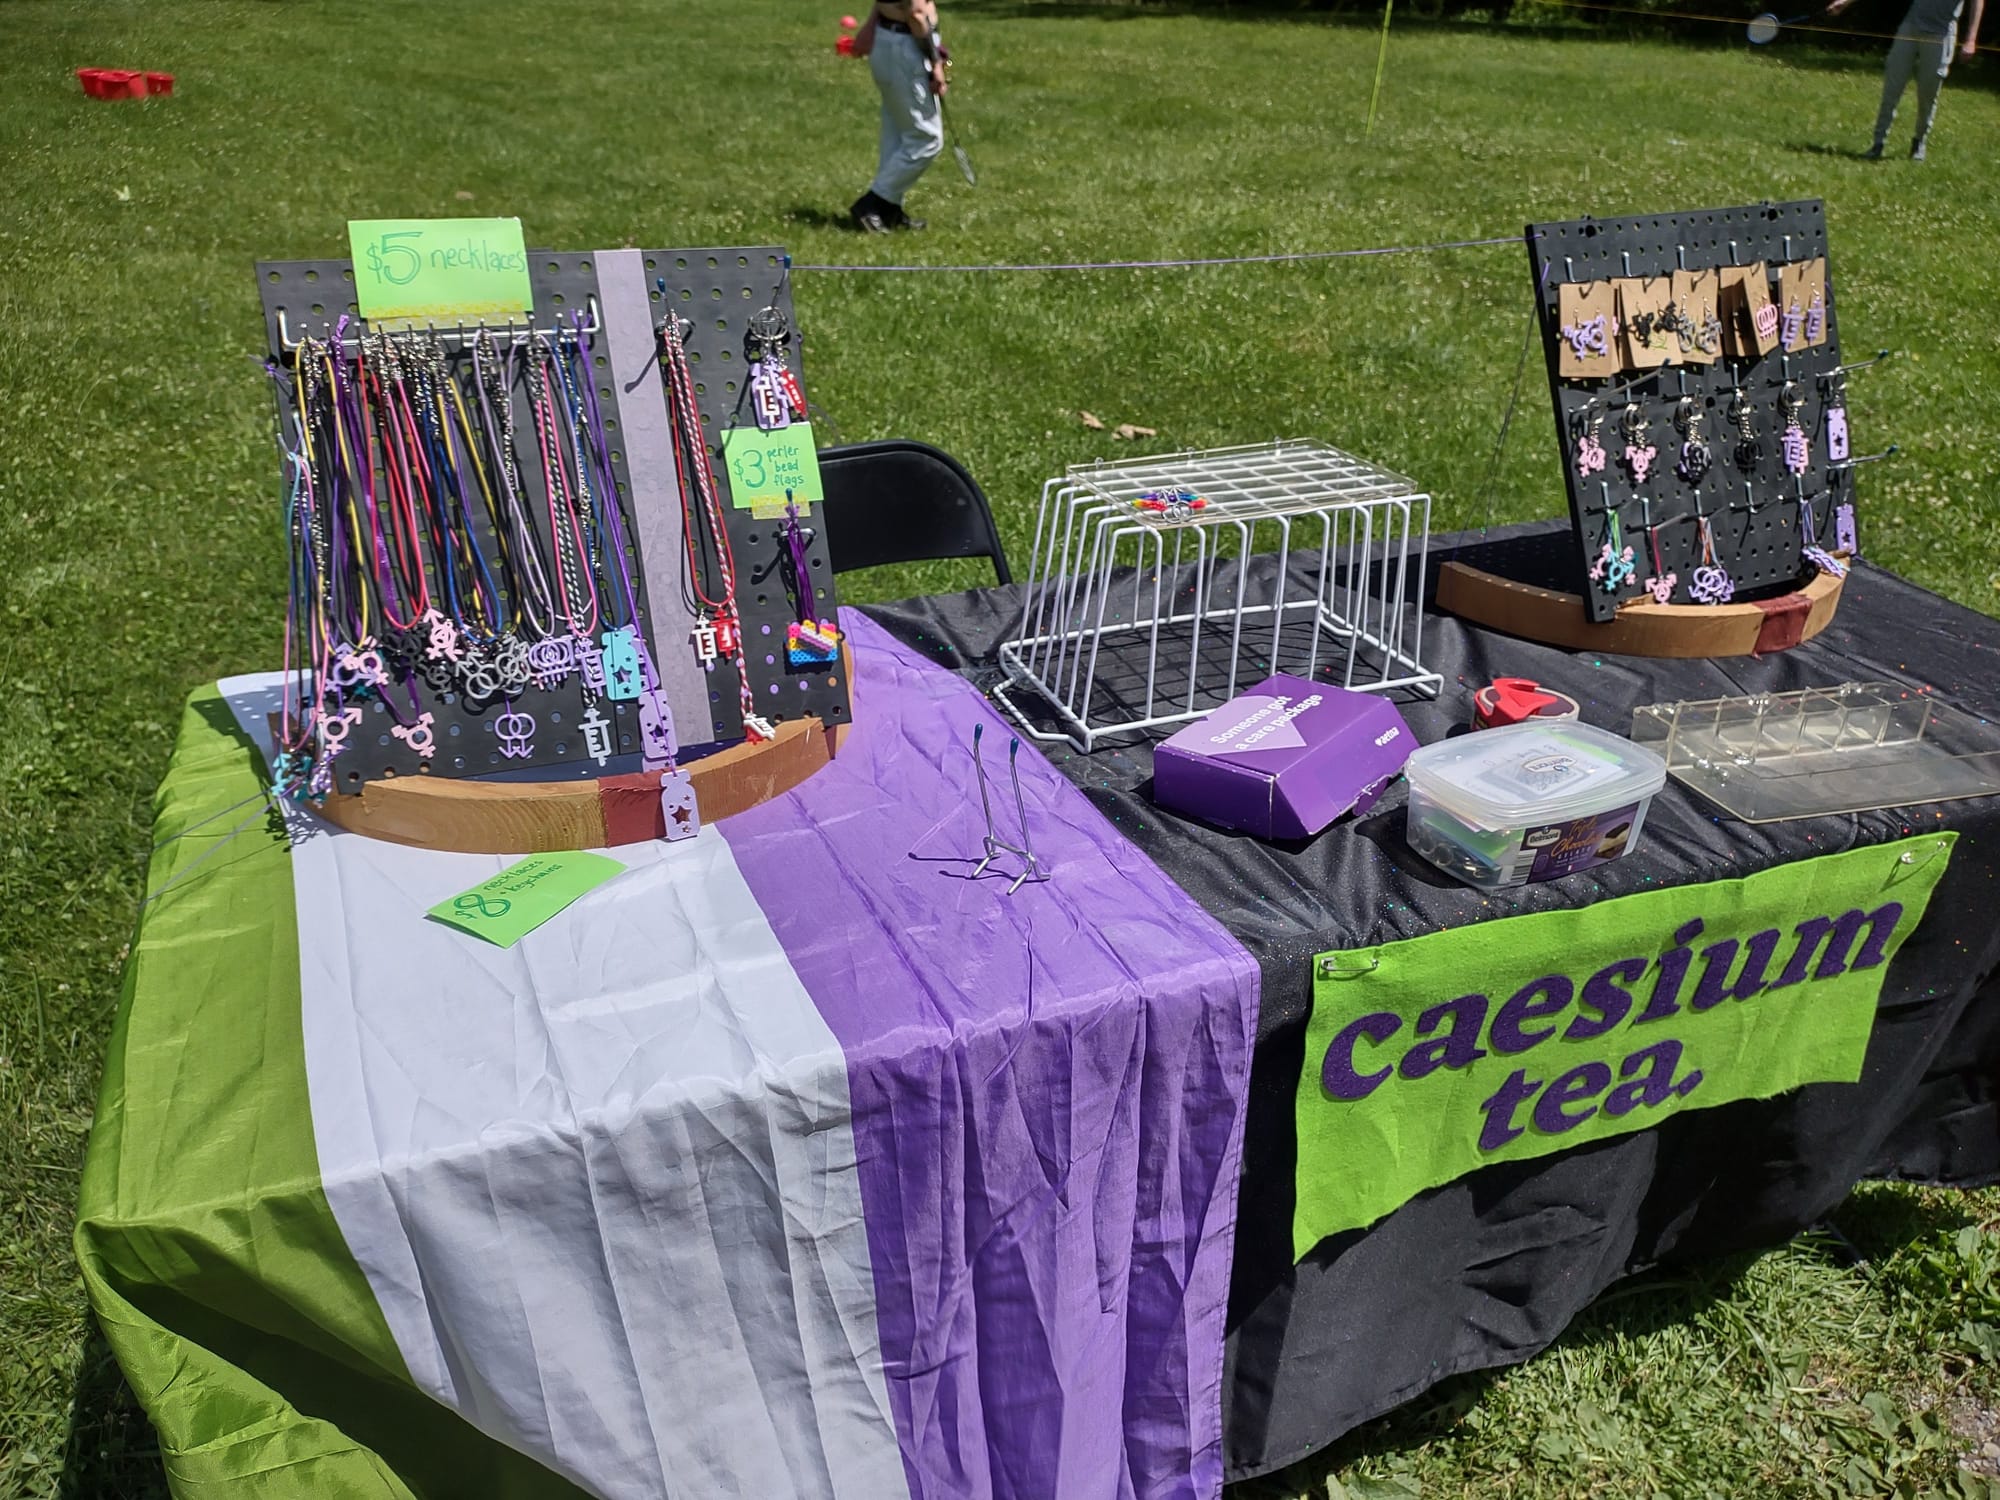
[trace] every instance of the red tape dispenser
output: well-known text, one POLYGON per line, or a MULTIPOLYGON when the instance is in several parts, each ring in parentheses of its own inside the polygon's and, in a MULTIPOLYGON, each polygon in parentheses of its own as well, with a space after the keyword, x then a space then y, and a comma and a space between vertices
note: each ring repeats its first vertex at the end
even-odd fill
POLYGON ((1502 677, 1475 692, 1474 730, 1520 723, 1530 719, 1555 720, 1577 720, 1580 712, 1577 702, 1568 696, 1543 689, 1535 680, 1517 677, 1502 677))

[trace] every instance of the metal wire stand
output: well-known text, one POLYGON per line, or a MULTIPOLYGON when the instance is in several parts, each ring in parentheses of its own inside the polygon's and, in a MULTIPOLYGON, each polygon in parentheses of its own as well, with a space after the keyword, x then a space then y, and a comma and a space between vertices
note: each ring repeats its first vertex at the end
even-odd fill
POLYGON ((1195 719, 1276 671, 1366 691, 1401 689, 1433 697, 1442 679, 1421 664, 1422 601, 1431 501, 1412 481, 1319 442, 1286 441, 1075 467, 1044 485, 1019 636, 999 648, 1007 680, 994 694, 1034 739, 1071 741, 1087 753, 1105 736, 1151 730, 1195 719), (1157 510, 1159 496, 1177 491, 1198 498, 1157 510))

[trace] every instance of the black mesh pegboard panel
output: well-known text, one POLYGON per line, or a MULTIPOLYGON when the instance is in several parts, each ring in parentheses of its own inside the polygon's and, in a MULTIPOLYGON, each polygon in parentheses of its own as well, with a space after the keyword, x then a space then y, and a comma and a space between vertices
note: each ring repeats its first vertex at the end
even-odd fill
MULTIPOLYGON (((747 387, 746 326, 753 314, 775 306, 791 331, 787 360, 802 384, 805 339, 794 314, 785 252, 777 246, 645 250, 658 317, 680 316, 705 435, 722 498, 737 565, 738 599, 753 698, 758 711, 775 722, 812 714, 831 726, 851 717, 845 667, 838 662, 809 669, 786 665, 785 632, 796 616, 781 560, 785 547, 782 521, 759 518, 732 503, 722 436, 733 426, 754 426, 747 387)), ((812 610, 818 618, 832 618, 837 604, 822 506, 801 507, 801 526, 811 533, 806 550, 814 595, 812 610)), ((714 737, 725 742, 743 737, 734 667, 721 662, 710 675, 714 737)))
MULTIPOLYGON (((393 687, 401 714, 431 713, 435 755, 425 760, 389 730, 398 720, 379 697, 366 700, 334 766, 338 789, 350 792, 371 778, 414 774, 465 776, 526 773, 543 779, 566 774, 584 777, 638 768, 640 743, 636 704, 597 696, 596 714, 609 722, 610 761, 601 764, 591 752, 584 728, 593 708, 574 674, 546 691, 530 683, 519 695, 474 707, 458 692, 417 685, 414 709, 404 706, 404 692, 393 687), (516 712, 535 720, 532 734, 503 742, 501 733, 520 724, 502 717, 516 712)), ((608 377, 592 252, 529 251, 533 317, 510 330, 493 325, 503 342, 517 331, 571 329, 579 312, 593 333, 593 364, 628 541, 637 534, 628 502, 629 476, 618 440, 616 407, 608 377)), ((350 350, 359 329, 350 262, 344 259, 259 262, 257 272, 270 352, 288 365, 301 338, 330 339, 344 314, 350 350)), ((526 512, 546 557, 554 555, 542 467, 525 459, 518 466, 526 512)), ((510 388, 517 449, 535 441, 526 381, 518 375, 510 388)), ((462 375, 472 328, 436 325, 445 342, 448 363, 462 375)), ((657 653, 647 614, 643 568, 628 545, 627 563, 642 631, 657 653)), ((472 507, 471 524, 481 546, 497 556, 499 543, 484 508, 472 507)), ((281 413, 286 443, 297 443, 297 431, 289 413, 281 413)), ((436 588, 436 569, 427 565, 426 574, 436 588)))
POLYGON ((1677 213, 1531 224, 1526 230, 1575 541, 1576 567, 1568 586, 1581 594, 1592 619, 1608 620, 1623 601, 1646 596, 1647 577, 1674 573, 1670 603, 1698 602, 1690 591, 1702 556, 1700 517, 1709 521, 1716 559, 1727 569, 1738 600, 1790 590, 1811 568, 1800 549, 1815 539, 1829 550, 1834 546, 1833 507, 1853 498, 1848 465, 1828 463, 1826 416, 1830 401, 1845 403, 1831 266, 1826 279, 1824 343, 1752 358, 1721 357, 1711 364, 1680 362, 1590 380, 1562 375, 1561 286, 1765 264, 1774 284, 1780 266, 1828 258, 1823 203, 1811 200, 1677 213), (1706 473, 1692 483, 1676 467, 1683 438, 1673 419, 1686 401, 1698 408, 1711 460, 1706 473), (1636 404, 1658 458, 1640 483, 1619 461, 1625 408, 1636 404), (1613 515, 1636 564, 1632 579, 1609 591, 1588 574, 1611 534, 1613 515), (1800 424, 1810 442, 1804 474, 1788 469, 1782 445, 1786 386, 1804 400, 1800 424), (1594 413, 1602 414, 1601 440, 1611 459, 1592 474, 1580 472, 1578 440, 1594 413), (1753 460, 1739 464, 1730 410, 1738 395, 1748 404, 1758 449, 1753 460))

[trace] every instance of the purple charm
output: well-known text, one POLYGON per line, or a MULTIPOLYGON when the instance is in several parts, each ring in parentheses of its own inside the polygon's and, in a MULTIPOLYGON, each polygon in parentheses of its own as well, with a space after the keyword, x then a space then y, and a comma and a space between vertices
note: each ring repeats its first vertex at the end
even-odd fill
POLYGON ((1835 406, 1828 409, 1826 416, 1826 450, 1829 461, 1838 463, 1846 460, 1850 451, 1847 418, 1844 406, 1835 406))
POLYGON ((1561 332, 1563 337, 1569 341, 1574 358, 1580 360, 1608 354, 1607 329, 1607 315, 1599 314, 1576 325, 1563 325, 1561 332))
POLYGON ((689 771, 674 770, 663 773, 661 779, 661 803, 665 840, 676 841, 692 837, 699 832, 701 824, 695 790, 689 771))
POLYGON ((1724 568, 1718 565, 1706 565, 1695 568, 1690 588, 1690 595, 1699 602, 1707 604, 1718 604, 1727 602, 1733 597, 1734 587, 1733 582, 1724 568))
POLYGON ((574 668, 573 646, 571 636, 557 635, 536 642, 527 648, 528 664, 539 686, 546 690, 560 684, 574 668))
POLYGON ((1683 444, 1677 471, 1684 480, 1691 484, 1697 484, 1710 469, 1711 454, 1705 443, 1690 441, 1683 444))
POLYGON ((1789 350, 1799 346, 1805 318, 1794 301, 1783 313, 1780 343, 1783 348, 1789 350))
POLYGON ((1850 503, 1843 503, 1837 507, 1835 513, 1836 535, 1836 547, 1850 556, 1858 556, 1858 538, 1854 506, 1850 503))
POLYGON ((1847 571, 1846 565, 1815 544, 1802 548, 1802 555, 1817 566, 1819 570, 1835 577, 1844 577, 1847 571))
POLYGON ((1657 453, 1657 448, 1650 444, 1640 447, 1628 444, 1624 449, 1624 461, 1630 472, 1634 484, 1644 483, 1646 479, 1653 461, 1657 453))
POLYGON ((754 421, 761 430, 770 431, 788 427, 791 422, 790 409, 782 386, 770 369, 770 360, 759 360, 753 370, 749 382, 754 421))
POLYGON ((1784 429, 1781 440, 1784 460, 1787 469, 1796 475, 1802 475, 1807 469, 1810 458, 1809 444, 1802 428, 1795 421, 1784 429))
POLYGON ((642 693, 638 705, 644 763, 646 770, 656 770, 671 764, 679 749, 671 711, 663 692, 655 688, 642 693))
POLYGON ((603 653, 595 643, 586 638, 577 638, 573 645, 573 660, 581 676, 586 694, 593 697, 605 691, 606 683, 603 653))
POLYGON ((1825 320, 1825 311, 1821 294, 1816 291, 1807 312, 1805 321, 1806 337, 1807 343, 1816 343, 1820 341, 1824 330, 1825 320))
POLYGON ((1644 586, 1651 594, 1655 602, 1662 605, 1670 603, 1673 590, 1678 580, 1677 574, 1669 572, 1661 576, 1649 577, 1645 582, 1644 586))
POLYGON ((525 758, 532 754, 532 738, 536 725, 534 717, 510 708, 508 712, 494 719, 493 728, 500 741, 502 755, 511 758, 525 758))
POLYGON ((1576 455, 1577 470, 1580 476, 1586 477, 1602 470, 1606 466, 1607 456, 1604 447, 1595 435, 1587 434, 1578 440, 1576 455))

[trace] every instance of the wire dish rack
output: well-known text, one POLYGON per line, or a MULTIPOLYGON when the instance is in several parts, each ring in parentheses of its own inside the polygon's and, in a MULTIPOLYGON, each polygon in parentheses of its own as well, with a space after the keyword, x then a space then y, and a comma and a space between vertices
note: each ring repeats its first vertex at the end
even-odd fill
POLYGON ((1071 741, 1087 753, 1105 736, 1151 731, 1195 719, 1278 671, 1360 690, 1436 695, 1441 681, 1421 660, 1422 608, 1431 500, 1413 481, 1320 442, 1287 441, 1076 466, 1044 486, 1019 634, 999 648, 1006 680, 994 694, 1034 739, 1071 741))

